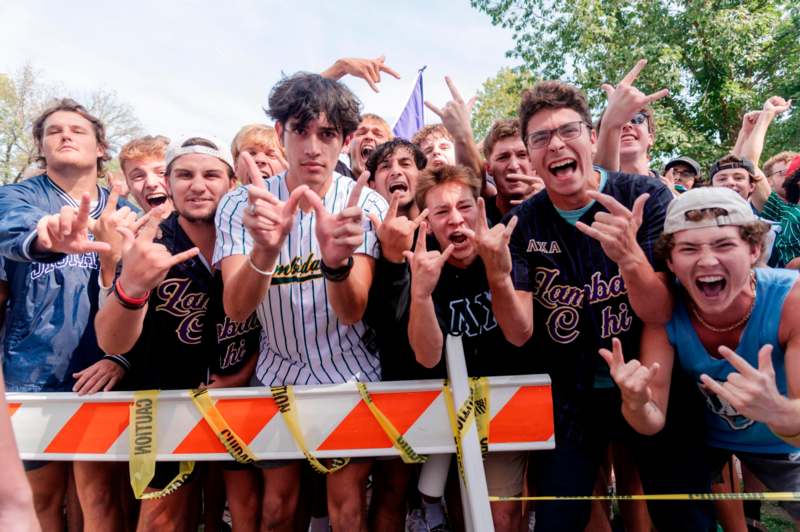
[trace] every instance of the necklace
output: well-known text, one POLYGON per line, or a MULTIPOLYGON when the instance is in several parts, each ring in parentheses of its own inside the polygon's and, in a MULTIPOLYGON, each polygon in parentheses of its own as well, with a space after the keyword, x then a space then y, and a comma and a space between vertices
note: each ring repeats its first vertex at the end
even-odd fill
POLYGON ((705 321, 697 310, 695 305, 691 305, 690 307, 694 316, 703 327, 715 333, 725 333, 736 329, 743 325, 750 317, 754 308, 756 297, 756 279, 753 271, 751 274, 751 284, 753 292, 753 300, 745 316, 733 324, 726 327, 716 327, 711 325, 705 321))

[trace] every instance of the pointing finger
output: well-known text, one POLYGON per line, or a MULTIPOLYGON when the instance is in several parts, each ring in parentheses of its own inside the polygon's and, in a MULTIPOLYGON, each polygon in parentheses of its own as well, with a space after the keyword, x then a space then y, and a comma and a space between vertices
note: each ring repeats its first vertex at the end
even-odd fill
POLYGON ((478 216, 477 225, 476 229, 480 232, 484 230, 488 230, 488 222, 486 214, 485 202, 482 196, 477 199, 477 204, 478 216))
POLYGON ((595 190, 590 190, 586 192, 590 197, 605 207, 610 213, 618 215, 630 215, 631 211, 610 195, 605 194, 595 190))
POLYGON ((615 88, 611 85, 607 83, 605 83, 601 85, 601 89, 606 93, 607 97, 611 96, 615 90, 615 88))
POLYGON ((245 151, 240 156, 244 163, 246 171, 249 176, 250 183, 254 186, 263 189, 267 189, 266 184, 258 167, 254 159, 250 153, 245 151))
POLYGON ((190 249, 177 254, 172 257, 168 263, 170 268, 178 264, 196 256, 199 254, 199 247, 194 247, 190 249))
POLYGON ((141 238, 143 240, 148 242, 152 242, 158 232, 158 229, 160 224, 160 220, 158 216, 151 216, 144 225, 139 232, 137 238, 141 238))
POLYGON ((625 76, 621 81, 620 85, 624 84, 631 85, 637 78, 640 73, 647 63, 647 59, 640 59, 634 66, 625 76))
POLYGON ((514 230, 518 222, 518 218, 515 214, 508 223, 504 232, 504 236, 506 237, 506 241, 508 241, 513 233, 514 230))
POLYGON ((772 352, 773 348, 771 344, 766 344, 759 350, 758 357, 759 363, 758 367, 759 371, 774 374, 774 369, 772 359, 772 352))
POLYGON ((373 231, 377 231, 381 228, 382 223, 379 217, 374 213, 368 213, 367 216, 371 222, 373 226, 373 231))
POLYGON ((647 101, 648 103, 652 103, 665 97, 669 95, 669 90, 667 89, 662 89, 648 96, 647 97, 647 101))
POLYGON ((369 171, 364 170, 366 171, 362 172, 357 181, 351 192, 347 202, 346 207, 353 207, 357 206, 363 189, 366 184, 368 180, 370 175, 369 171))
POLYGON ((382 56, 379 59, 379 66, 380 70, 389 74, 397 79, 401 79, 401 76, 393 69, 384 63, 386 57, 382 56))
POLYGON ((721 355, 742 375, 746 377, 750 377, 757 374, 757 370, 752 366, 743 358, 731 349, 725 346, 720 346, 718 350, 721 355))
POLYGON ((308 192, 311 192, 315 197, 319 197, 309 189, 307 185, 302 185, 293 190, 284 206, 284 214, 293 217, 298 209, 300 199, 308 192))
POLYGON ((323 203, 321 199, 317 193, 310 189, 305 189, 303 195, 312 208, 315 212, 318 218, 323 218, 324 216, 329 214, 323 203))
POLYGON ((450 243, 441 255, 440 259, 440 263, 443 265, 449 258, 451 255, 454 249, 454 244, 450 243))
POLYGON ((477 96, 472 96, 466 104, 466 110, 470 115, 474 106, 477 101, 477 96))
POLYGON ((426 219, 429 214, 429 209, 425 208, 413 221, 414 226, 417 227, 422 223, 422 221, 426 219))
POLYGON ((637 198, 634 203, 632 211, 633 218, 640 224, 642 223, 643 217, 644 206, 649 198, 649 193, 644 193, 637 198))
POLYGON ((452 79, 448 76, 445 76, 445 81, 450 91, 454 101, 459 103, 463 103, 463 99, 460 93, 452 79))
POLYGON ((426 100, 424 103, 426 107, 427 107, 434 113, 441 118, 443 114, 442 110, 433 104, 426 100))
POLYGON ((391 199, 387 213, 385 217, 386 220, 394 219, 397 215, 399 204, 400 192, 396 192, 391 195, 391 199))
POLYGON ((121 184, 117 181, 115 181, 112 186, 106 205, 104 212, 113 213, 117 208, 118 201, 121 191, 121 184))
POLYGON ((415 248, 415 253, 422 253, 427 251, 427 247, 426 240, 428 225, 426 221, 422 221, 419 227, 420 229, 418 233, 415 248))

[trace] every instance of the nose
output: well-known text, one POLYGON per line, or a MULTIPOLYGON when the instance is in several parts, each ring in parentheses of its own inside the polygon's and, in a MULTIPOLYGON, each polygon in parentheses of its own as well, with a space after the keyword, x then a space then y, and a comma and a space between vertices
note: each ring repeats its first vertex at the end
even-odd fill
POLYGON ((548 144, 548 150, 556 152, 564 148, 565 146, 564 142, 558 134, 554 131, 552 135, 548 144))
POLYGON ((162 183, 163 179, 162 177, 154 172, 147 172, 146 176, 145 185, 145 189, 154 189, 158 187, 162 183))
POLYGON ((697 263, 698 266, 708 267, 709 266, 715 266, 720 263, 715 254, 714 254, 709 246, 703 246, 700 252, 700 256, 697 263))
POLYGON ((516 155, 512 155, 509 161, 508 168, 509 173, 518 173, 521 167, 520 160, 516 155))
POLYGON ((307 156, 316 157, 321 153, 320 148, 321 143, 316 135, 311 134, 306 137, 304 147, 304 151, 307 156))
POLYGON ((461 213, 458 209, 454 207, 450 211, 448 218, 448 224, 458 226, 464 221, 463 215, 461 213))

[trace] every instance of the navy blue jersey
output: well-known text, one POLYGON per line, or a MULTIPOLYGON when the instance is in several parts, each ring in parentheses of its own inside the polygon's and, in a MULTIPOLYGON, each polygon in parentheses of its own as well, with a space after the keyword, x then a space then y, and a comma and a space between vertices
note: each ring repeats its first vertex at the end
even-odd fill
MULTIPOLYGON (((252 356, 258 352, 261 329, 255 314, 243 322, 233 322, 224 312, 222 296, 221 272, 213 272, 202 256, 198 255, 173 266, 159 285, 151 291, 141 334, 131 351, 124 355, 131 367, 123 384, 124 389, 178 389, 195 388, 207 381, 210 372, 221 374, 233 374, 252 356)), ((161 236, 154 241, 165 246, 174 255, 196 246, 179 225, 178 213, 174 212, 160 224, 161 236)))
MULTIPOLYGON (((555 408, 557 438, 581 439, 587 400, 600 365, 606 365, 597 352, 602 346, 610 349, 612 337, 619 337, 627 356, 638 354, 641 324, 630 305, 625 285, 617 265, 605 255, 599 242, 584 234, 564 220, 556 211, 547 193, 536 195, 512 211, 507 218, 515 214, 520 218, 510 241, 513 264, 512 279, 516 289, 532 293, 534 304, 534 328, 532 341, 528 344, 552 378, 555 408)), ((603 191, 631 210, 636 198, 644 193, 650 193, 637 239, 647 257, 656 270, 664 270, 663 266, 656 264, 653 255, 653 247, 662 230, 667 207, 673 196, 662 183, 649 177, 610 172, 603 191)), ((581 218, 582 223, 591 224, 596 213, 607 209, 596 202, 581 218)))
MULTIPOLYGON (((94 318, 98 305, 98 286, 99 260, 96 254, 68 255, 55 253, 35 254, 32 249, 37 223, 44 216, 57 213, 65 206, 78 207, 78 203, 46 175, 40 175, 16 184, 0 187, 0 255, 4 258, 10 293, 4 342, 3 370, 8 391, 68 391, 74 383, 72 373, 88 367, 103 356, 97 345, 94 328, 94 318)), ((108 191, 98 186, 98 201, 91 208, 90 217, 97 219, 106 207, 108 191)), ((128 204, 123 200, 119 200, 118 208, 128 204)))

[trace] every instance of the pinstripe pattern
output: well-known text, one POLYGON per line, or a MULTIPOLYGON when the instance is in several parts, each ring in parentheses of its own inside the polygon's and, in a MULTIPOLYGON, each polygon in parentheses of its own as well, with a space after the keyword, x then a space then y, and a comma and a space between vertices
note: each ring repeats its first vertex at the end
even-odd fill
POLYGON ((770 265, 777 267, 783 267, 794 258, 800 255, 800 207, 786 202, 776 193, 772 192, 764 206, 761 215, 780 224, 781 229, 776 238, 773 250, 773 256, 770 260, 770 265))
MULTIPOLYGON (((360 322, 351 326, 342 324, 336 317, 328 301, 326 285, 319 269, 320 253, 314 230, 315 213, 298 210, 294 225, 281 250, 277 268, 268 293, 256 311, 267 338, 263 345, 256 369, 256 377, 263 385, 298 384, 325 384, 352 381, 375 381, 380 379, 379 355, 369 351, 361 340, 367 328, 360 322)), ((252 248, 252 239, 242 226, 242 217, 247 204, 247 187, 240 187, 223 197, 216 215, 217 235, 213 261, 217 265, 223 258, 234 255, 246 255, 252 248)), ((334 213, 343 210, 355 182, 351 179, 334 173, 333 181, 323 201, 328 211, 334 213)), ((375 213, 382 219, 388 207, 384 199, 376 193, 365 188, 358 203, 366 213, 375 213)), ((379 244, 371 224, 365 217, 368 226, 363 243, 355 252, 378 258, 379 244)), ((269 191, 285 202, 289 196, 284 173, 266 180, 269 191)))

